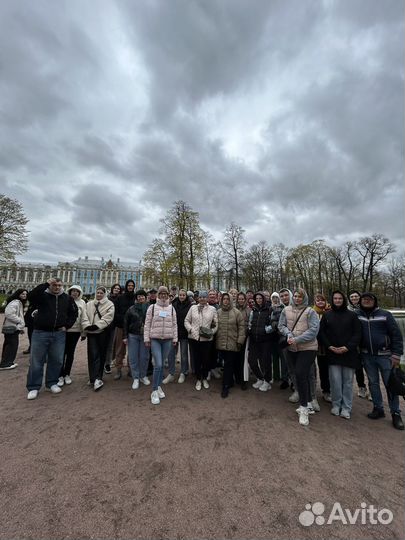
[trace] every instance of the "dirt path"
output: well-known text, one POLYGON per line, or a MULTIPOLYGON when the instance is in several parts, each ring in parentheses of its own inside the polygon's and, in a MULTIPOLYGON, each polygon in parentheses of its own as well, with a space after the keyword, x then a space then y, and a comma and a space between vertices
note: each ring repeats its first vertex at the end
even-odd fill
MULTIPOLYGON (((114 381, 111 375, 105 377, 106 385, 98 394, 87 387, 85 343, 80 344, 72 375, 74 382, 58 396, 42 391, 37 400, 27 402, 25 385, 28 357, 21 354, 27 339, 22 338, 17 361, 20 367, 9 372, 0 372, 1 412, 1 539, 60 539, 64 538, 131 539, 233 538, 310 539, 327 538, 404 539, 404 433, 392 429, 390 417, 375 422, 365 417, 372 404, 356 397, 351 422, 330 416, 328 405, 321 402, 322 411, 313 417, 308 428, 299 427, 294 406, 287 401, 289 393, 276 387, 267 393, 234 389, 227 401, 220 398, 220 382, 214 381, 209 390, 195 391, 190 377, 183 386, 173 383, 166 387, 167 397, 158 407, 150 404, 148 387, 132 392, 130 378, 114 381), (353 526, 336 522, 303 526, 298 519, 307 504, 316 502, 326 505, 321 517, 328 520, 333 504, 338 502, 353 513, 363 503, 391 510, 395 516, 390 524, 361 524, 361 516, 353 526)), ((302 519, 311 518, 311 514, 303 514, 302 519)))

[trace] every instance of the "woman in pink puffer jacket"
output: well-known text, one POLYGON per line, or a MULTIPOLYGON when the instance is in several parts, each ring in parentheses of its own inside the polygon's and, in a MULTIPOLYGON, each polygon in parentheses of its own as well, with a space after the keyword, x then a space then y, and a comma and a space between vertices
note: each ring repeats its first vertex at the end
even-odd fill
POLYGON ((144 341, 146 347, 151 347, 154 367, 153 376, 153 387, 151 395, 151 400, 152 404, 159 404, 165 395, 161 387, 163 376, 163 365, 164 361, 168 356, 172 346, 176 346, 178 339, 176 310, 169 304, 168 288, 161 286, 158 290, 158 297, 156 303, 149 306, 146 316, 144 328, 144 341))

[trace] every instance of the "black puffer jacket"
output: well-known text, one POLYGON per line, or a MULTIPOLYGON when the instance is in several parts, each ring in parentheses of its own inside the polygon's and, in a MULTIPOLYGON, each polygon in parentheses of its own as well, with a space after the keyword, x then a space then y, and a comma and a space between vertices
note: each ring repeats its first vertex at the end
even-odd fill
POLYGON ((123 331, 123 339, 127 338, 129 334, 139 335, 143 335, 144 326, 146 315, 147 310, 150 304, 146 303, 142 304, 136 303, 130 307, 125 314, 124 318, 123 331))
MULTIPOLYGON (((248 328, 248 334, 253 342, 268 342, 272 340, 272 334, 266 332, 266 327, 271 327, 271 310, 266 304, 265 296, 261 293, 254 294, 255 304, 252 309, 249 319, 248 328), (259 294, 263 299, 263 303, 260 307, 256 302, 256 298, 259 294)), ((276 332, 273 333, 277 336, 276 332)))
POLYGON ((54 331, 64 327, 68 329, 74 325, 78 315, 78 309, 73 298, 64 292, 58 295, 55 295, 47 291, 49 287, 49 283, 44 283, 34 288, 28 295, 29 302, 33 304, 37 310, 34 317, 34 329, 46 331, 54 331))
POLYGON ((185 318, 192 304, 191 303, 188 297, 185 301, 181 302, 177 296, 173 301, 172 305, 176 312, 177 319, 178 335, 178 339, 188 339, 188 333, 184 325, 185 318))
POLYGON ((370 296, 374 298, 374 309, 370 310, 361 309, 355 310, 362 326, 362 337, 360 346, 361 352, 373 355, 384 355, 388 356, 395 355, 399 357, 403 354, 403 338, 399 327, 393 315, 388 311, 378 307, 378 301, 376 296, 369 293, 363 293, 359 303, 364 296, 370 296))
POLYGON ((330 364, 340 365, 355 369, 360 366, 358 347, 360 343, 362 330, 360 321, 355 313, 347 308, 347 302, 344 294, 340 291, 335 291, 332 295, 331 310, 325 312, 321 318, 318 338, 324 346, 326 351, 326 358, 330 364), (337 293, 341 294, 345 300, 341 307, 337 307, 333 302, 333 295, 337 293), (329 349, 330 346, 339 347, 346 347, 349 352, 342 354, 337 354, 329 349))

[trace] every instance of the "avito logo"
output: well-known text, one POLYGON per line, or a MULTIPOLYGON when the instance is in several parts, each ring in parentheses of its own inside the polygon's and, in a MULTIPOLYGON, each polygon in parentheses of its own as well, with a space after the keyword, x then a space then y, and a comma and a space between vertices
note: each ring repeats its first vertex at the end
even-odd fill
POLYGON ((379 509, 364 502, 359 505, 361 506, 353 511, 343 507, 339 502, 335 502, 328 516, 324 516, 325 512, 325 505, 319 501, 312 504, 309 503, 305 505, 305 510, 299 514, 299 520, 302 525, 307 527, 314 524, 319 525, 329 525, 335 522, 339 522, 345 525, 353 525, 357 523, 364 525, 367 524, 375 525, 379 524, 386 525, 391 523, 393 519, 393 512, 388 509, 379 509))

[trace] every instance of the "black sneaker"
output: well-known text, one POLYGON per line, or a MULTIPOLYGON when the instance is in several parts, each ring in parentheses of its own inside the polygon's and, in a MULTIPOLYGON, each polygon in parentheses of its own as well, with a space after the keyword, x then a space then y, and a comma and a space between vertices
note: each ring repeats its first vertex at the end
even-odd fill
POLYGON ((245 381, 243 381, 240 386, 241 386, 241 390, 245 391, 248 390, 248 383, 245 381))
POLYGON ((107 374, 111 374, 112 373, 111 366, 107 364, 106 364, 104 368, 104 372, 107 374))
POLYGON ((393 413, 392 416, 392 421, 394 428, 399 430, 403 430, 405 429, 404 426, 401 416, 399 413, 393 413))
POLYGON ((385 414, 383 409, 381 409, 374 407, 372 412, 367 415, 369 419, 377 419, 385 417, 385 414))
POLYGON ((224 387, 222 390, 221 395, 222 398, 227 398, 229 394, 229 390, 228 387, 224 387))
POLYGON ((280 385, 280 389, 284 390, 285 389, 289 388, 289 383, 286 381, 282 381, 282 383, 280 385))

